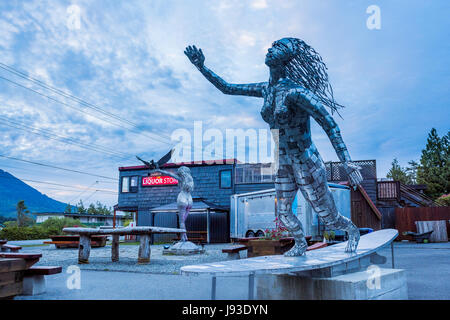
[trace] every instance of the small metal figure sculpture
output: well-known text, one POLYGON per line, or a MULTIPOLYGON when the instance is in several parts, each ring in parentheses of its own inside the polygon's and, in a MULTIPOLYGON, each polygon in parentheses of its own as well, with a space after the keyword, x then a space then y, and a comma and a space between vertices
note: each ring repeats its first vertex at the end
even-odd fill
MULTIPOLYGON (((193 201, 191 194, 194 188, 194 184, 189 167, 182 166, 177 169, 177 174, 167 171, 159 169, 152 170, 148 173, 161 173, 169 176, 179 181, 180 189, 180 193, 178 194, 177 201, 178 214, 180 223, 180 229, 186 229, 185 222, 189 214, 192 207, 193 201)), ((187 241, 187 236, 184 232, 181 237, 181 241, 187 241)))
POLYGON ((205 77, 209 81, 224 94, 252 96, 265 99, 261 114, 271 129, 279 129, 279 142, 278 167, 275 184, 277 199, 277 216, 295 239, 295 246, 284 254, 288 256, 300 256, 306 251, 307 245, 301 224, 292 211, 292 204, 298 188, 328 228, 346 231, 348 235, 347 253, 356 251, 360 236, 358 228, 347 218, 339 213, 327 183, 325 166, 323 161, 311 139, 310 117, 314 118, 327 134, 339 158, 343 163, 351 184, 354 188, 362 182, 360 168, 353 163, 341 136, 338 126, 324 106, 330 107, 332 113, 342 106, 334 101, 332 89, 329 83, 325 65, 317 52, 303 41, 295 38, 283 38, 273 43, 266 56, 265 63, 270 69, 270 81, 250 84, 229 84, 204 65, 205 58, 201 49, 191 46, 186 48, 185 53, 189 59, 205 77))
MULTIPOLYGON (((152 160, 149 162, 143 160, 137 156, 136 157, 150 168, 149 174, 155 173, 159 173, 164 174, 173 178, 177 180, 180 186, 180 193, 178 194, 177 201, 178 215, 181 229, 186 229, 185 222, 189 214, 192 207, 193 202, 191 194, 194 188, 194 184, 192 176, 188 167, 182 166, 177 170, 177 174, 165 170, 159 169, 163 164, 167 163, 170 159, 171 154, 173 150, 172 150, 162 158, 156 163, 152 160)), ((181 236, 181 241, 187 241, 187 236, 185 232, 181 236)))

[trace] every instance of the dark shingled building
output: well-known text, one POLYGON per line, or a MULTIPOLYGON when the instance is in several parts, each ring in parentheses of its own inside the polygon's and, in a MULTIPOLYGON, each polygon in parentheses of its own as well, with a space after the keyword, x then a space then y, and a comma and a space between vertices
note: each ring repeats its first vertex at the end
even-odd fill
MULTIPOLYGON (((200 201, 205 201, 213 208, 222 208, 228 218, 220 218, 220 224, 224 224, 221 232, 229 234, 229 221, 230 199, 231 195, 269 189, 274 188, 274 177, 271 172, 270 164, 244 164, 234 159, 216 161, 203 161, 184 163, 168 163, 161 168, 168 171, 175 171, 182 165, 189 167, 195 184, 194 191, 192 197, 200 201)), ((175 203, 180 188, 169 177, 160 179, 149 177, 149 170, 147 166, 134 166, 130 167, 119 167, 120 178, 118 203, 114 210, 133 212, 138 226, 153 226, 177 227, 178 222, 173 213, 164 214, 151 209, 175 203)), ((364 180, 360 188, 351 191, 351 211, 352 219, 358 227, 368 227, 378 230, 381 226, 381 214, 376 207, 377 199, 377 189, 376 164, 375 160, 354 161, 362 168, 361 172, 364 180)), ((328 182, 343 183, 347 179, 341 162, 328 162, 326 164, 328 182)), ((191 222, 188 218, 186 225, 189 232, 191 222)), ((198 221, 207 219, 197 217, 198 221)))
MULTIPOLYGON (((199 198, 204 199, 210 203, 230 210, 230 196, 234 194, 274 188, 273 178, 272 174, 265 174, 270 167, 264 164, 241 164, 235 159, 228 159, 219 161, 207 161, 183 163, 176 163, 165 164, 162 169, 170 171, 174 171, 182 165, 189 167, 195 184, 193 198, 199 198)), ((179 186, 169 184, 146 186, 146 178, 149 174, 149 169, 145 166, 134 166, 132 167, 119 167, 120 178, 118 204, 115 208, 117 210, 137 213, 137 225, 153 225, 154 218, 151 213, 150 209, 175 202, 179 191, 179 186)))

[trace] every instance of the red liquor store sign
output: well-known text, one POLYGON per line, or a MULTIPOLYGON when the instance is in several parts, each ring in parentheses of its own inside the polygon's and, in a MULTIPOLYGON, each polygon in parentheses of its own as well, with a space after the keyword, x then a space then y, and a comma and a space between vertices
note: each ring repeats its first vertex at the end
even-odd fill
POLYGON ((158 176, 153 176, 143 177, 142 180, 142 185, 143 187, 154 186, 160 186, 177 185, 179 181, 169 176, 160 176, 156 175, 158 176))

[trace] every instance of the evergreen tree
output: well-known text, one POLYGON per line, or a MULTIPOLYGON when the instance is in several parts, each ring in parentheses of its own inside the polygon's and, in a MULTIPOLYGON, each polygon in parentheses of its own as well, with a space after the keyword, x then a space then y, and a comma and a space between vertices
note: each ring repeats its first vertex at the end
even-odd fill
POLYGON ((392 167, 391 168, 387 174, 386 177, 394 180, 395 181, 399 181, 403 184, 411 184, 413 183, 410 175, 408 174, 407 169, 403 168, 399 165, 398 160, 395 158, 392 163, 392 167))
POLYGON ((406 173, 409 177, 411 182, 411 184, 417 184, 417 172, 419 165, 419 163, 414 160, 412 160, 408 162, 409 165, 410 166, 405 168, 406 173))
POLYGON ((422 155, 420 160, 420 164, 417 170, 417 182, 420 184, 425 184, 427 188, 424 193, 435 199, 442 195, 450 192, 450 130, 446 135, 441 138, 439 137, 435 128, 432 128, 428 136, 426 147, 422 151, 422 155))
POLYGON ((77 207, 77 213, 81 214, 85 214, 87 212, 86 208, 85 208, 83 203, 81 199, 80 200, 76 207, 77 207))
POLYGON ((34 220, 30 217, 28 215, 30 212, 27 208, 24 202, 24 200, 20 200, 17 204, 16 208, 17 212, 17 225, 20 227, 29 226, 33 224, 34 220))
POLYGON ((93 203, 91 203, 88 208, 87 211, 88 214, 98 214, 98 213, 93 203))
POLYGON ((66 207, 64 212, 67 213, 72 213, 72 207, 69 202, 66 207))

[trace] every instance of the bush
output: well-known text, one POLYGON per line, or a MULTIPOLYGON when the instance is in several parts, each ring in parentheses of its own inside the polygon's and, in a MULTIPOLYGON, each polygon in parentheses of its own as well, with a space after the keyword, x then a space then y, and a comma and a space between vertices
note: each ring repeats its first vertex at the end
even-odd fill
POLYGON ((41 224, 28 227, 19 227, 16 225, 9 225, 4 228, 0 231, 0 239, 13 240, 27 240, 44 239, 48 238, 53 235, 58 235, 62 234, 62 229, 65 227, 82 226, 79 221, 71 218, 49 218, 41 224))
POLYGON ((436 202, 437 202, 442 205, 446 206, 450 206, 450 194, 446 194, 448 195, 443 195, 436 200, 436 202))
POLYGON ((39 226, 34 226, 30 227, 26 227, 10 226, 3 228, 0 232, 0 238, 8 240, 27 240, 42 239, 47 238, 46 232, 39 226))
POLYGON ((62 234, 62 229, 65 227, 84 226, 78 220, 71 218, 50 218, 45 221, 39 225, 39 226, 43 228, 48 235, 49 236, 54 235, 58 235, 62 234))

